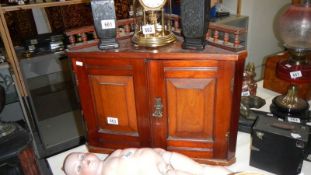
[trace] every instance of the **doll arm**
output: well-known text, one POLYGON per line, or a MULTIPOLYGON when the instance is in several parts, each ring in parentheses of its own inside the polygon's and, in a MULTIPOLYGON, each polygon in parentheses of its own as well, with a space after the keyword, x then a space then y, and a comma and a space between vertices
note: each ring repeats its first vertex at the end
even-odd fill
POLYGON ((166 150, 166 152, 162 154, 163 159, 169 164, 179 173, 186 173, 200 175, 211 175, 209 174, 216 175, 227 175, 232 172, 228 170, 223 167, 217 166, 206 165, 200 164, 196 162, 190 158, 181 154, 173 152, 167 152, 166 150))
POLYGON ((162 154, 162 156, 165 162, 173 167, 173 169, 180 171, 185 172, 196 174, 202 174, 202 173, 204 169, 202 165, 194 161, 190 158, 181 154, 173 152, 170 152, 166 151, 166 152, 162 154))

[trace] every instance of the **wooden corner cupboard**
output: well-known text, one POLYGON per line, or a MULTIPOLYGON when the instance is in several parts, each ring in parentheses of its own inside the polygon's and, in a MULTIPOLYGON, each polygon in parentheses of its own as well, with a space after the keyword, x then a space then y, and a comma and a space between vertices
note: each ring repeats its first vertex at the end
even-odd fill
POLYGON ((78 50, 68 51, 68 55, 71 59, 76 79, 87 129, 87 142, 89 150, 93 152, 110 153, 117 148, 138 147, 160 147, 170 151, 178 152, 186 155, 201 163, 224 165, 232 164, 235 160, 235 151, 237 135, 242 77, 245 59, 247 55, 247 51, 235 52, 228 51, 212 46, 207 46, 205 50, 201 51, 185 50, 181 49, 181 37, 176 42, 169 45, 155 49, 140 48, 134 47, 130 40, 120 40, 120 48, 115 50, 101 51, 96 47, 85 48, 78 50))

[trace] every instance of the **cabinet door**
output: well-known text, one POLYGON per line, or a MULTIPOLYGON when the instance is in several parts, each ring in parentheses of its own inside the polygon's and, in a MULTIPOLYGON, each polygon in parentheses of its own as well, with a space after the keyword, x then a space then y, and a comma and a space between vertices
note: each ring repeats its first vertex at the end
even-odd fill
POLYGON ((87 140, 90 148, 100 152, 111 151, 117 148, 150 146, 149 135, 149 119, 147 115, 148 111, 147 91, 145 86, 146 82, 145 71, 145 64, 143 60, 129 59, 93 59, 91 57, 87 59, 74 59, 73 62, 78 82, 79 91, 81 98, 82 107, 87 126, 87 130, 88 136, 87 140))
POLYGON ((227 161, 228 145, 228 138, 230 127, 232 92, 232 82, 234 75, 234 62, 228 61, 219 61, 215 60, 203 61, 195 60, 197 61, 151 61, 149 65, 151 78, 150 79, 150 102, 156 108, 156 99, 161 99, 163 107, 163 116, 153 115, 157 109, 153 109, 152 117, 152 142, 154 147, 160 147, 185 154, 202 162, 209 162, 209 159, 217 159, 227 161))

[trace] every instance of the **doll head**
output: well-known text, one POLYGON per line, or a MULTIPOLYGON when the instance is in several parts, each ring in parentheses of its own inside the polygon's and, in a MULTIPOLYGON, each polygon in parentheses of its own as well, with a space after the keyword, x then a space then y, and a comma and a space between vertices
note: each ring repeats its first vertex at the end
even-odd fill
POLYGON ((66 174, 67 175, 99 175, 101 171, 102 162, 95 154, 89 153, 80 153, 74 152, 76 153, 70 153, 65 159, 64 163, 63 168, 66 174))

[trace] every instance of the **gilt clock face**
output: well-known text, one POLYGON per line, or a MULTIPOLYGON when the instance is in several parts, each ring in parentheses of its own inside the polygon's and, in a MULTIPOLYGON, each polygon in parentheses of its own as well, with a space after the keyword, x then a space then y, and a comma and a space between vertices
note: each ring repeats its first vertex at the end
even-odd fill
POLYGON ((167 0, 138 0, 140 1, 142 6, 148 9, 158 9, 162 8, 166 1, 167 0))

